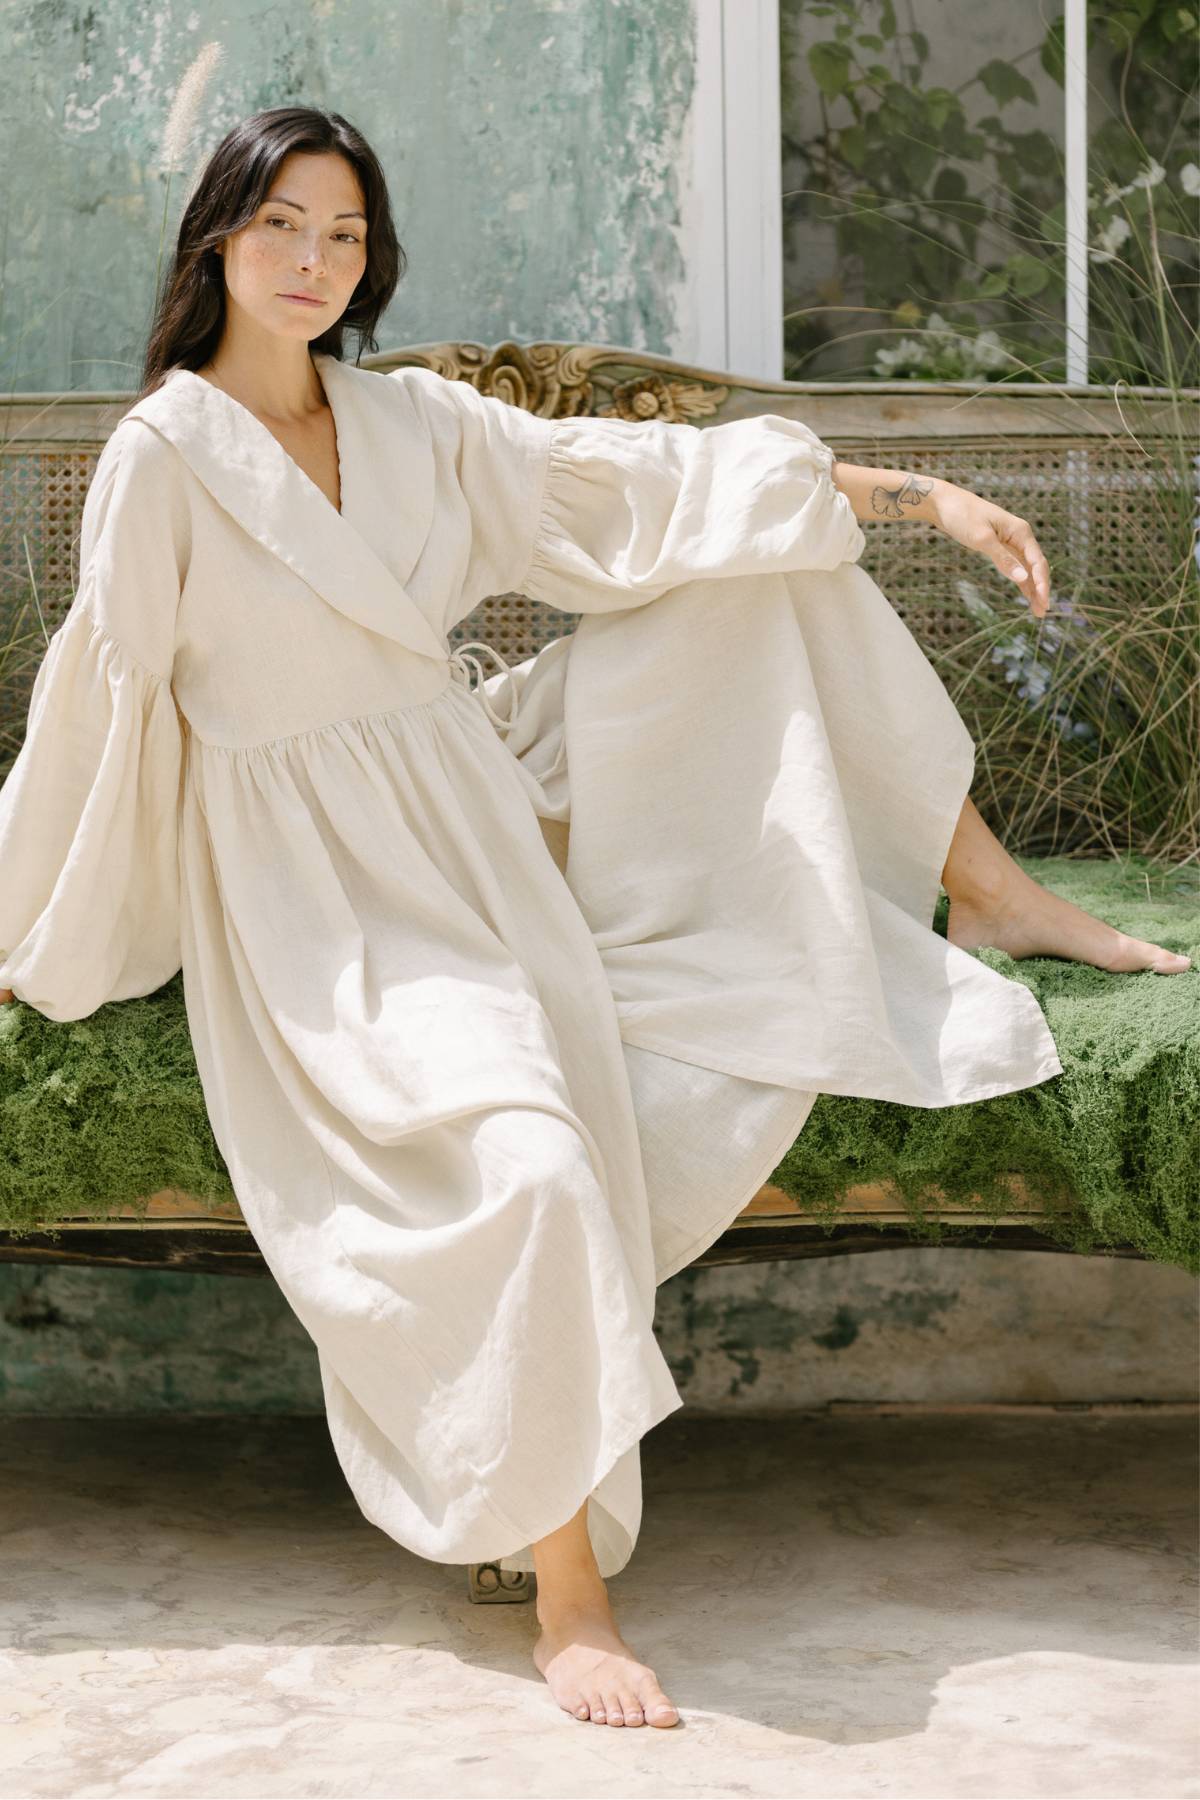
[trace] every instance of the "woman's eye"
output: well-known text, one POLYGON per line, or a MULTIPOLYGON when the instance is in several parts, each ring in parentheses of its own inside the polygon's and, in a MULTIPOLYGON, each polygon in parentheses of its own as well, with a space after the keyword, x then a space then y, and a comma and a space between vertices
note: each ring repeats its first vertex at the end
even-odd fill
MULTIPOLYGON (((280 216, 269 216, 265 222, 269 225, 285 224, 292 227, 293 222, 288 218, 280 216)), ((361 242, 353 232, 344 232, 336 234, 341 240, 353 244, 361 242)))

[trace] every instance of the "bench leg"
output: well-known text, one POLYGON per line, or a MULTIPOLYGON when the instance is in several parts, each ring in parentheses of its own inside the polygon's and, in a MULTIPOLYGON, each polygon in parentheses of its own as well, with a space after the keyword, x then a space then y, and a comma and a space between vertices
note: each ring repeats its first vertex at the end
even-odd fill
POLYGON ((502 1570, 497 1563, 468 1564, 468 1595, 472 1603, 523 1602, 532 1599, 536 1590, 536 1576, 531 1572, 502 1570))

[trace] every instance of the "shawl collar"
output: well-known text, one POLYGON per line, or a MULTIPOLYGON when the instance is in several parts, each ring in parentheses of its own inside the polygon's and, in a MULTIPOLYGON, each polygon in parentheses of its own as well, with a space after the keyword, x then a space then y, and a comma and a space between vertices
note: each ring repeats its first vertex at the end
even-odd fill
POLYGON ((169 440, 222 508, 251 535, 292 568, 319 595, 352 620, 429 658, 447 662, 450 652, 404 588, 431 523, 435 502, 432 452, 412 402, 401 386, 319 353, 313 357, 335 420, 338 443, 342 508, 340 513, 262 422, 237 400, 189 369, 173 369, 158 388, 131 407, 122 418, 138 417, 169 440), (387 546, 386 554, 373 548, 365 531, 387 546))

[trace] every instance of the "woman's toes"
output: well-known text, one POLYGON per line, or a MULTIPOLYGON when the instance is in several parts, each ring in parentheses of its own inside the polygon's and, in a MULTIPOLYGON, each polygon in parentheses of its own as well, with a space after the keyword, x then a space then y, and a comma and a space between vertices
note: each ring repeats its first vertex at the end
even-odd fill
POLYGON ((623 1727, 624 1723, 623 1709, 620 1696, 615 1690, 604 1694, 602 1702, 607 1716, 607 1722, 610 1726, 623 1727))
POLYGON ((592 1722, 606 1723, 606 1713, 603 1696, 596 1690, 587 1696, 590 1718, 592 1722))
POLYGON ((632 1687, 620 1690, 616 1697, 624 1726, 642 1723, 642 1713, 641 1704, 635 1690, 632 1687))
POLYGON ((1139 940, 1124 933, 1116 932, 1111 954, 1098 965, 1112 972, 1137 972, 1143 970, 1166 974, 1182 972, 1191 966, 1191 958, 1145 940, 1139 940))
POLYGON ((1156 947, 1158 954, 1154 965, 1156 972, 1169 973, 1181 972, 1191 966, 1191 958, 1183 954, 1172 952, 1161 947, 1156 947))
POLYGON ((645 1723, 657 1726, 671 1726, 679 1721, 678 1711, 668 1699, 660 1686, 653 1682, 648 1682, 641 1687, 640 1700, 645 1723))

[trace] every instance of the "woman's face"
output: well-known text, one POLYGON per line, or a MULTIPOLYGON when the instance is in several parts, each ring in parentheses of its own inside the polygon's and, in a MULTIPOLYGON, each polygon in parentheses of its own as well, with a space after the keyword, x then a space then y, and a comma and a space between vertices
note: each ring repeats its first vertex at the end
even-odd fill
POLYGON ((221 244, 229 312, 240 311, 267 332, 309 341, 325 332, 344 311, 367 265, 365 201, 352 165, 339 154, 294 152, 283 160, 255 217, 221 244), (319 305, 286 297, 296 295, 314 296, 319 305))

